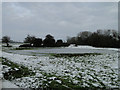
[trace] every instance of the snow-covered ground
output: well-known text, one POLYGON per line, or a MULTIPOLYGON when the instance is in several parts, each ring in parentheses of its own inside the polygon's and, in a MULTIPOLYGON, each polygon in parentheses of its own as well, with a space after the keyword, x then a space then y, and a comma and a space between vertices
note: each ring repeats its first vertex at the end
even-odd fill
MULTIPOLYGON (((47 81, 47 83, 51 83, 53 79, 54 80, 59 83, 62 84, 63 84, 62 78, 63 79, 67 79, 69 83, 69 81, 71 81, 76 85, 78 85, 84 87, 88 86, 88 87, 92 85, 92 86, 96 86, 103 87, 103 86, 110 87, 118 87, 118 56, 117 52, 113 54, 106 54, 85 56, 69 57, 68 58, 60 57, 57 58, 52 56, 31 56, 16 54, 3 52, 2 55, 5 59, 6 58, 11 61, 18 64, 23 65, 34 71, 36 74, 35 76, 25 77, 19 78, 12 81, 12 83, 13 83, 20 87, 26 88, 30 87, 31 88, 38 88, 38 87, 43 85, 43 82, 47 81), (58 78, 59 76, 59 80, 58 78)), ((66 85, 67 87, 67 84, 66 85)))
MULTIPOLYGON (((2 80, 2 88, 20 88, 17 86, 9 81, 7 80, 2 80)), ((21 89, 17 89, 19 90, 21 89)))
POLYGON ((88 49, 100 49, 113 50, 118 51, 120 49, 114 48, 98 48, 90 46, 82 45, 75 46, 74 44, 71 45, 66 48, 75 48, 88 49))

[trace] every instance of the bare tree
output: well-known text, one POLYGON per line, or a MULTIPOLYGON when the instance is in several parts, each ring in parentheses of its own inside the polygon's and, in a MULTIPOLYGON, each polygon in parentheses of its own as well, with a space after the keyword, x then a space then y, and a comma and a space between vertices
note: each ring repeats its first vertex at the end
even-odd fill
POLYGON ((78 37, 82 37, 80 38, 85 39, 88 38, 91 34, 92 36, 92 33, 88 31, 83 31, 85 32, 81 32, 76 36, 78 37))
POLYGON ((104 35, 106 36, 110 36, 112 31, 113 30, 107 29, 109 30, 104 30, 104 35))
POLYGON ((118 39, 118 32, 116 30, 112 30, 112 34, 113 38, 118 39))
POLYGON ((10 38, 9 36, 4 36, 2 37, 2 41, 4 44, 5 42, 7 46, 9 46, 10 38))
POLYGON ((104 34, 104 31, 102 29, 98 29, 97 32, 98 35, 100 35, 104 34))

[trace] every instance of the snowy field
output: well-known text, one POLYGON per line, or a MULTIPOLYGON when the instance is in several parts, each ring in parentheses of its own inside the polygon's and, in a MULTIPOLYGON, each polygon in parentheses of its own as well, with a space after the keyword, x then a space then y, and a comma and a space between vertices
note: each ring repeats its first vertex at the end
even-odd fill
MULTIPOLYGON (((56 89, 54 88, 69 89, 77 89, 79 90, 81 88, 107 88, 118 88, 119 85, 118 80, 118 49, 106 49, 109 50, 114 51, 114 53, 110 53, 92 54, 87 55, 89 54, 79 56, 65 57, 64 56, 58 57, 60 56, 56 57, 55 56, 51 54, 44 55, 38 56, 40 55, 27 55, 15 53, 10 53, 3 51, 2 53, 2 57, 12 62, 21 66, 22 65, 26 67, 30 70, 35 73, 34 75, 24 76, 17 78, 11 80, 12 83, 21 88, 49 88, 56 89)), ((84 48, 95 49, 95 48, 87 46, 80 46, 76 48, 84 48)), ((6 66, 6 67, 3 72, 5 72, 9 71, 11 67, 6 66)), ((19 68, 17 67, 13 69, 15 70, 19 70, 19 68)), ((77 47, 69 46, 71 47, 66 47, 69 48, 75 48, 77 47)), ((101 48, 104 49, 106 48, 101 48)))

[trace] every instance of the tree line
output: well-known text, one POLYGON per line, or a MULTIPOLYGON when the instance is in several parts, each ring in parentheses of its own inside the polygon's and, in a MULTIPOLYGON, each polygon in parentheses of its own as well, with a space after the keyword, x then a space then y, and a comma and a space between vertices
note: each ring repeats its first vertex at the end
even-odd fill
MULTIPOLYGON (((65 42, 64 43, 62 39, 60 39, 56 41, 52 35, 48 34, 48 36, 47 34, 44 40, 41 39, 43 38, 38 38, 34 36, 30 35, 27 35, 27 36, 24 41, 25 44, 18 46, 21 47, 62 47, 69 46, 69 44, 65 42)), ((9 36, 5 36, 2 38, 2 42, 5 43, 6 43, 6 44, 9 48, 9 42, 11 41, 9 36)))
POLYGON ((78 33, 78 35, 74 37, 68 37, 67 39, 67 43, 70 44, 75 44, 76 46, 79 45, 88 45, 96 47, 104 47, 119 48, 120 46, 120 34, 115 30, 98 30, 95 32, 85 31, 78 33))
MULTIPOLYGON (((20 45, 20 47, 54 47, 69 46, 70 44, 74 44, 75 46, 80 45, 88 45, 96 47, 104 47, 119 48, 120 46, 120 34, 115 30, 97 30, 96 32, 84 31, 79 33, 74 37, 69 37, 67 38, 67 42, 63 42, 63 41, 64 40, 60 39, 56 41, 53 36, 49 34, 45 36, 45 37, 44 41, 42 38, 38 38, 34 36, 28 35, 27 36, 24 40, 24 43, 28 43, 26 44, 20 45)), ((7 46, 9 46, 9 42, 11 41, 10 37, 6 36, 5 35, 2 39, 2 42, 6 43, 7 46)))
POLYGON ((62 39, 60 39, 56 41, 52 35, 48 34, 48 36, 47 34, 44 40, 41 39, 43 38, 36 38, 35 36, 31 36, 29 35, 25 38, 24 43, 28 43, 30 44, 26 44, 19 46, 21 47, 30 45, 28 46, 31 47, 58 47, 65 46, 69 46, 69 44, 65 42, 62 41, 62 39))

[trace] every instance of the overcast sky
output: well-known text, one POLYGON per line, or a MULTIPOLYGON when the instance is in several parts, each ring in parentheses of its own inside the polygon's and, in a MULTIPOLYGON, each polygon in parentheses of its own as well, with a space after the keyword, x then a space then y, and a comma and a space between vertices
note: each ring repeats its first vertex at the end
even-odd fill
POLYGON ((23 41, 27 34, 33 35, 37 37, 43 38, 48 34, 54 35, 55 39, 61 39, 66 40, 66 37, 69 36, 76 36, 77 34, 78 33, 82 31, 95 31, 98 29, 113 29, 118 30, 118 3, 116 2, 105 2, 89 2, 91 3, 86 2, 68 3, 70 2, 64 3, 66 2, 35 2, 25 2, 15 3, 10 2, 6 3, 4 2, 2 5, 2 26, 3 36, 6 35, 10 36, 11 38, 12 39, 18 41, 23 41))

